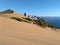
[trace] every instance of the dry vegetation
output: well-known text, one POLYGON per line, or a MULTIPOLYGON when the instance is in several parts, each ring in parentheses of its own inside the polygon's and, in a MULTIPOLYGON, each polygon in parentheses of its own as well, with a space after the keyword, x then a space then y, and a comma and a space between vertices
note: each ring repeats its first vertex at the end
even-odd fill
POLYGON ((37 20, 33 20, 29 18, 21 18, 23 19, 16 17, 11 17, 11 19, 14 19, 18 21, 23 21, 24 22, 31 23, 32 21, 32 23, 42 27, 51 27, 53 29, 60 29, 60 28, 53 26, 49 24, 44 20, 43 19, 37 20))

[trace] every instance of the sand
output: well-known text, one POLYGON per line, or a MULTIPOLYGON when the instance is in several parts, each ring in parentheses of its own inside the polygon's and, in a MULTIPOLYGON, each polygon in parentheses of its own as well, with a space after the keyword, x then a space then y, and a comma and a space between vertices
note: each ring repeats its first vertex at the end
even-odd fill
POLYGON ((21 22, 11 19, 6 18, 2 16, 0 16, 0 45, 60 45, 60 31, 55 31, 50 28, 46 27, 48 28, 43 28, 38 26, 34 24, 30 24, 25 22, 21 22))
POLYGON ((12 17, 16 17, 20 18, 25 17, 23 15, 15 12, 13 13, 0 13, 0 17, 11 18, 12 17))

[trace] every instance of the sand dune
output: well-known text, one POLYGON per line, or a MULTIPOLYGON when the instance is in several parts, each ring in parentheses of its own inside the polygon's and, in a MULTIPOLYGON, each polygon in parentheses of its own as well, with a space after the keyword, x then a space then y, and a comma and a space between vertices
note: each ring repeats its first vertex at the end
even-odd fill
POLYGON ((60 45, 60 31, 55 31, 50 28, 47 27, 45 28, 40 27, 34 24, 30 24, 25 22, 20 22, 9 18, 14 17, 19 17, 20 18, 25 17, 21 15, 16 13, 16 12, 13 13, 9 14, 5 14, 1 13, 3 14, 0 13, 0 45, 60 45))
POLYGON ((33 24, 31 24, 24 22, 19 22, 11 19, 3 18, 5 17, 0 17, 0 45, 60 45, 60 32, 57 32, 53 30, 50 28, 42 28, 37 26, 33 24))

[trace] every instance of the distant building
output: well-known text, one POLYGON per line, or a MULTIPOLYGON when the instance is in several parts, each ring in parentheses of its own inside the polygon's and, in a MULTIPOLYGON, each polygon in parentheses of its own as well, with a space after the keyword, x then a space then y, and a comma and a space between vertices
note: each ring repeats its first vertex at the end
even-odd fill
POLYGON ((29 18, 33 20, 37 20, 37 17, 35 16, 28 15, 27 19, 28 18, 29 18))
POLYGON ((38 20, 37 17, 38 16, 27 15, 27 13, 24 13, 24 16, 27 18, 29 18, 33 20, 38 20))

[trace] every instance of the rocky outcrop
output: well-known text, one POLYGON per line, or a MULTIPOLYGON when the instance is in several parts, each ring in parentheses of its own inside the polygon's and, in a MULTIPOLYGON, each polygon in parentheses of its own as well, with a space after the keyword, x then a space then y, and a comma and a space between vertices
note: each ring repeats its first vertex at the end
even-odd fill
POLYGON ((14 11, 10 9, 6 10, 1 12, 0 13, 5 13, 3 14, 7 13, 5 14, 9 13, 13 13, 14 11))

